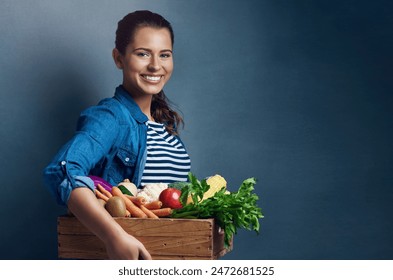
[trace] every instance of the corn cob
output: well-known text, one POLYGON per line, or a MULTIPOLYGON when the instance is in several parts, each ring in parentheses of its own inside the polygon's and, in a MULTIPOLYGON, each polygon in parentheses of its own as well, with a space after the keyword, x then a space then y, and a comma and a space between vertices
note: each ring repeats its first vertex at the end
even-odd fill
MULTIPOLYGON (((217 174, 216 175, 208 177, 206 180, 206 182, 210 187, 208 191, 204 193, 204 195, 202 199, 200 200, 202 201, 213 196, 216 192, 220 191, 223 187, 225 188, 227 187, 227 183, 225 179, 221 176, 217 174)), ((192 203, 192 198, 190 194, 187 200, 187 204, 192 203)), ((229 193, 229 191, 226 191, 226 193, 229 193)))
POLYGON ((203 200, 213 196, 213 195, 224 187, 225 188, 227 187, 227 183, 225 179, 221 176, 217 174, 216 175, 209 177, 206 182, 210 187, 208 191, 204 194, 203 200))

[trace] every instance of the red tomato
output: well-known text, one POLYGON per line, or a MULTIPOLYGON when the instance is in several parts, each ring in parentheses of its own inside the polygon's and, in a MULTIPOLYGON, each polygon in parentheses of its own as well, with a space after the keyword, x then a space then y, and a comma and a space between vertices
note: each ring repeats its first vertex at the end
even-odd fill
POLYGON ((173 188, 167 188, 160 193, 159 199, 162 203, 162 207, 169 207, 173 209, 179 209, 183 207, 179 199, 181 194, 181 191, 177 189, 173 188))

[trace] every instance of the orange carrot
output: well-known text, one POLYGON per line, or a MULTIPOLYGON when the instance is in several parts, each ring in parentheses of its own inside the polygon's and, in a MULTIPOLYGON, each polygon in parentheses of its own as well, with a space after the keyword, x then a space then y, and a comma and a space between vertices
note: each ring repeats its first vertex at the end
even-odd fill
POLYGON ((125 195, 125 197, 126 197, 132 201, 132 202, 138 206, 143 205, 146 203, 146 199, 143 197, 137 197, 129 195, 125 195))
POLYGON ((158 200, 154 200, 156 201, 153 201, 149 203, 144 204, 145 207, 150 210, 156 209, 160 209, 162 206, 162 202, 158 200))
POLYGON ((155 219, 160 218, 158 216, 154 214, 151 210, 147 209, 144 205, 141 205, 139 206, 142 211, 149 217, 147 218, 153 218, 155 219))
POLYGON ((109 198, 112 197, 112 194, 101 185, 100 184, 96 184, 98 185, 96 186, 99 191, 109 198))
POLYGON ((124 195, 118 187, 113 187, 112 190, 112 195, 121 197, 124 201, 126 205, 126 209, 130 212, 131 216, 139 218, 147 218, 147 215, 138 207, 130 200, 124 195))
POLYGON ((173 211, 171 208, 160 208, 162 209, 157 209, 149 210, 153 213, 159 217, 166 217, 171 215, 173 211))
POLYGON ((97 189, 96 188, 95 193, 96 197, 102 199, 106 202, 107 202, 109 198, 102 193, 97 189))
POLYGON ((111 193, 113 196, 117 196, 124 197, 124 195, 118 187, 113 187, 111 191, 111 193))

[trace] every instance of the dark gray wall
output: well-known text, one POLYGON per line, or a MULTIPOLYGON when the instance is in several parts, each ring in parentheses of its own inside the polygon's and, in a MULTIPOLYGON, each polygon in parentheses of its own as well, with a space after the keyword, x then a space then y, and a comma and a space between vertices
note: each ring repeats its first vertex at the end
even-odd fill
POLYGON ((104 97, 111 96, 121 80, 121 75, 112 62, 111 53, 117 21, 127 13, 136 9, 150 9, 162 14, 172 22, 175 30, 175 72, 166 89, 168 95, 181 109, 185 117, 186 127, 182 134, 193 160, 193 172, 200 178, 219 172, 228 180, 230 190, 236 189, 243 179, 253 176, 259 178, 256 191, 261 198, 260 204, 266 217, 261 222, 261 235, 241 230, 235 238, 235 249, 225 259, 393 259, 393 233, 392 212, 393 190, 393 138, 392 55, 393 39, 392 5, 390 1, 277 1, 250 0, 84 1, 28 1, 2 0, 0 10, 0 85, 1 91, 0 114, 1 124, 0 259, 56 259, 56 217, 64 212, 42 186, 41 172, 59 147, 72 135, 79 112, 104 97))

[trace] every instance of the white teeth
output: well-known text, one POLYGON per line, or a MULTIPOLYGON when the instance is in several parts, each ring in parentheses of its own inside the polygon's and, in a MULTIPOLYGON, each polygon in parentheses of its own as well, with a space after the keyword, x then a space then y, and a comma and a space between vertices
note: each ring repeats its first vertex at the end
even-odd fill
POLYGON ((155 81, 159 81, 161 78, 161 76, 151 76, 143 75, 144 78, 148 80, 155 81))

